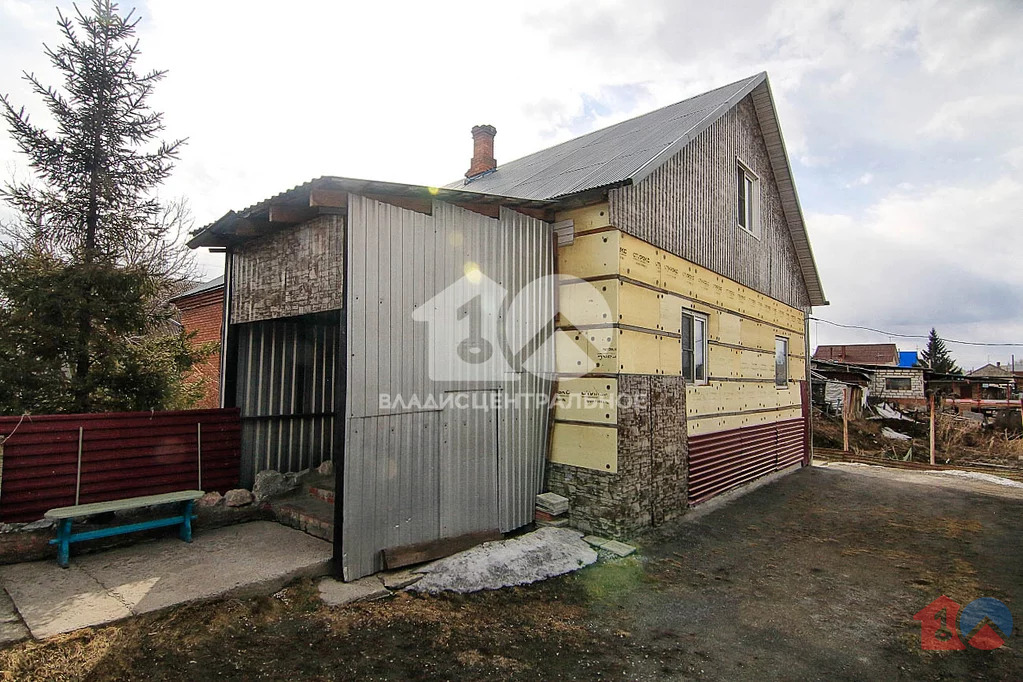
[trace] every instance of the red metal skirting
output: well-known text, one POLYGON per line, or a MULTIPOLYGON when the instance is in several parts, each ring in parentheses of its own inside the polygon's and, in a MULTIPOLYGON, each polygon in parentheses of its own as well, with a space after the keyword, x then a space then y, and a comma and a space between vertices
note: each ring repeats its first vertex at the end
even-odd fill
POLYGON ((802 462, 806 445, 804 418, 799 418, 693 437, 689 438, 689 461, 688 494, 690 504, 696 504, 737 486, 769 473, 802 462))
POLYGON ((0 467, 0 522, 37 521, 47 509, 74 504, 78 466, 79 427, 82 427, 82 469, 79 502, 84 504, 199 487, 198 423, 202 432, 202 489, 222 492, 238 485, 240 459, 240 418, 238 409, 207 409, 186 411, 49 415, 25 417, 0 417, 0 436, 9 436, 3 444, 0 467))

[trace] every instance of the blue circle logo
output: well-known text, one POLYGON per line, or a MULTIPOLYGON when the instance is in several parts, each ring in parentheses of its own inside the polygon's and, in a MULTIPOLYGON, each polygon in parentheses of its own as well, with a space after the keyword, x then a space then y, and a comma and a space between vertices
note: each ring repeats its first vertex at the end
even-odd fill
POLYGON ((991 597, 983 597, 970 602, 962 611, 959 620, 959 630, 971 646, 979 649, 990 650, 1002 646, 1013 631, 1013 619, 1007 606, 999 600, 991 597))

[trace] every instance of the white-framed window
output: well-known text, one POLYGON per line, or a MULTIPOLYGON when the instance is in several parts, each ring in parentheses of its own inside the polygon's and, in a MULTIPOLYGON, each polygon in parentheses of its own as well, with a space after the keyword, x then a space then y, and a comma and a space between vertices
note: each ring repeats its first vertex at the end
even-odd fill
POLYGON ((787 387, 789 374, 788 369, 788 339, 784 337, 776 337, 775 344, 775 383, 776 387, 781 388, 787 387))
POLYGON ((696 384, 707 384, 709 373, 707 365, 707 316, 684 308, 682 314, 681 334, 682 362, 682 375, 689 382, 696 384))
POLYGON ((737 159, 736 166, 736 222, 739 227, 754 235, 759 237, 760 207, 760 182, 758 176, 747 166, 737 159))

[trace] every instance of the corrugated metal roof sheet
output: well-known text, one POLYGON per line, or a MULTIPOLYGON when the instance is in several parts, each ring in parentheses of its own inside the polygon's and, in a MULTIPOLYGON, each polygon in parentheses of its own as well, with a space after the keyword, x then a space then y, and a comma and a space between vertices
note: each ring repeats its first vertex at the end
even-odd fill
POLYGON ((458 189, 532 199, 548 199, 636 180, 650 166, 671 155, 693 136, 715 120, 765 79, 766 75, 761 73, 649 113, 585 135, 499 166, 496 170, 471 180, 460 180, 445 186, 450 189, 458 189))
POLYGON ((447 188, 502 195, 534 200, 555 199, 592 190, 640 182, 749 94, 753 96, 799 263, 812 305, 827 305, 808 237, 766 74, 755 75, 635 118, 607 127, 505 164, 483 175, 450 183, 447 188))
POLYGON ((223 274, 221 276, 199 284, 172 298, 171 301, 174 301, 209 291, 224 285, 225 280, 223 274))
POLYGON ((896 344, 850 344, 848 345, 819 345, 813 356, 813 360, 820 360, 852 364, 898 366, 899 357, 896 344))

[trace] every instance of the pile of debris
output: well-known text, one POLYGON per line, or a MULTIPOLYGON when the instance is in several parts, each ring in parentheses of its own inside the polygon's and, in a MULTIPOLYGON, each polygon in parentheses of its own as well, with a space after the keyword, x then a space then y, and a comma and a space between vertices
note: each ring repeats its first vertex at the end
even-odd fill
POLYGON ((567 498, 551 492, 536 495, 535 519, 537 526, 543 526, 560 527, 568 525, 567 513, 569 508, 569 502, 567 498))

